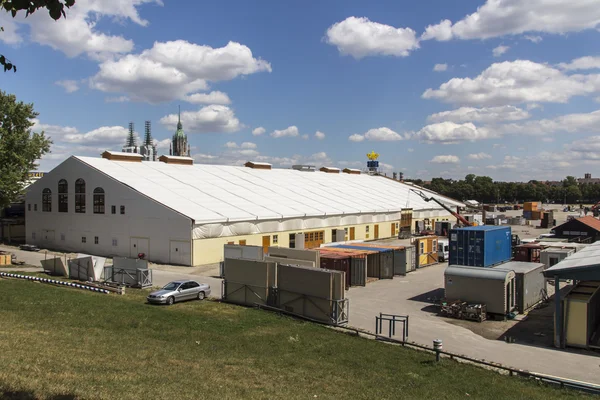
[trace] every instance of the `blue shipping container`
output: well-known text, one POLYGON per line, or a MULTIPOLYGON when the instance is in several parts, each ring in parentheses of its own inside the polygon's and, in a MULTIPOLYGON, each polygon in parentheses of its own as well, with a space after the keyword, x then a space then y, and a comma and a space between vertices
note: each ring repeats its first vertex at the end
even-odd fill
POLYGON ((523 217, 528 220, 532 218, 532 211, 523 211, 523 217))
POLYGON ((450 234, 449 265, 458 265, 480 267, 489 267, 510 260, 512 256, 511 226, 475 226, 471 227, 450 230, 450 234))

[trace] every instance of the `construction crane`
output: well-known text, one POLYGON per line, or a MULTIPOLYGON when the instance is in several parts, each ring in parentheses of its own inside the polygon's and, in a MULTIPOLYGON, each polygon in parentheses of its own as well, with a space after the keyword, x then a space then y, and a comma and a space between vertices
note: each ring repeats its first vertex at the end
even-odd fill
POLYGON ((457 219, 459 225, 466 226, 473 226, 474 224, 470 222, 458 213, 454 211, 443 203, 437 199, 433 197, 427 197, 423 192, 414 189, 410 189, 410 191, 414 192, 420 196, 423 200, 427 202, 434 201, 447 211, 454 217, 457 219))

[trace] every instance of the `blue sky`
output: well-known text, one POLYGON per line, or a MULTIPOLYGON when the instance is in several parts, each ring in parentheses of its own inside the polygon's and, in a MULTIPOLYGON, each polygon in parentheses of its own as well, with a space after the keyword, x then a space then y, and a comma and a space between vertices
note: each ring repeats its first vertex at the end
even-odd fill
POLYGON ((403 171, 406 177, 427 179, 437 176, 460 178, 471 172, 501 180, 556 179, 595 171, 600 161, 600 89, 600 0, 580 1, 576 8, 570 1, 551 0, 439 1, 403 2, 330 1, 326 2, 236 1, 215 2, 135 0, 78 0, 65 19, 54 22, 41 12, 26 18, 1 15, 0 51, 18 66, 18 73, 4 73, 2 89, 34 105, 39 114, 36 129, 45 131, 54 141, 52 152, 40 161, 40 170, 49 170, 70 155, 97 155, 104 149, 120 150, 131 120, 141 132, 145 120, 151 120, 160 153, 168 153, 168 140, 175 130, 177 106, 181 104, 183 124, 197 163, 240 164, 249 160, 265 161, 284 168, 297 163, 364 168, 368 151, 377 151, 385 171, 403 171))

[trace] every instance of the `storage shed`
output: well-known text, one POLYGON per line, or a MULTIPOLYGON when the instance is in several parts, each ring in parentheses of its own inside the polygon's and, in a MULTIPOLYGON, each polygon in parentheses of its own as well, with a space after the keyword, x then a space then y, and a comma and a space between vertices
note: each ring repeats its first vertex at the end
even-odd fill
POLYGON ((461 300, 467 302, 485 304, 487 308, 487 312, 493 314, 505 315, 515 309, 515 273, 511 270, 496 268, 487 268, 463 266, 451 265, 446 268, 444 273, 445 293, 445 297, 447 301, 461 300))
POLYGON ((551 247, 546 249, 545 249, 540 252, 540 262, 544 264, 546 269, 547 268, 551 267, 571 255, 575 253, 575 249, 569 248, 555 248, 551 247))
POLYGON ((334 248, 360 250, 368 252, 367 259, 367 273, 368 277, 372 277, 380 279, 393 279, 394 274, 393 261, 393 254, 392 249, 369 247, 354 245, 337 245, 330 248, 334 248))
POLYGON ((555 288, 555 311, 555 334, 554 343, 556 347, 563 347, 567 345, 590 347, 596 346, 600 348, 600 297, 595 289, 592 294, 588 289, 582 290, 575 288, 569 294, 573 293, 572 300, 562 302, 560 294, 560 281, 569 280, 580 281, 582 287, 594 287, 600 284, 600 242, 595 242, 544 271, 546 277, 554 280, 555 288))
POLYGON ((519 312, 523 313, 542 301, 547 295, 546 279, 543 274, 546 265, 539 263, 534 263, 514 261, 506 262, 493 268, 496 269, 511 270, 515 272, 516 290, 516 304, 519 312))
POLYGON ((378 248, 391 249, 393 254, 393 267, 394 275, 406 275, 408 268, 406 253, 406 247, 398 245, 398 246, 389 245, 378 243, 354 243, 354 245, 372 249, 376 250, 378 248))
POLYGON ((563 301, 565 345, 573 347, 592 348, 600 349, 600 282, 596 281, 585 281, 578 284, 565 296, 563 301))
POLYGON ((416 254, 416 267, 418 268, 439 263, 438 262, 438 247, 437 249, 438 237, 436 236, 426 236, 422 237, 418 237, 413 240, 413 245, 415 246, 416 254))

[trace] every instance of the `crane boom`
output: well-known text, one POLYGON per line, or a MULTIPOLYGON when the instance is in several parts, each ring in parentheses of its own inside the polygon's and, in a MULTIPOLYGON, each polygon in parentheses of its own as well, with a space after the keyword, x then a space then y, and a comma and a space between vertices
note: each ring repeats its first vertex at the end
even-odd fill
POLYGON ((472 224, 462 216, 450 208, 434 197, 428 197, 421 191, 416 190, 414 189, 410 189, 410 191, 417 193, 423 200, 427 202, 434 201, 447 211, 459 221, 462 225, 467 226, 471 226, 472 224))

